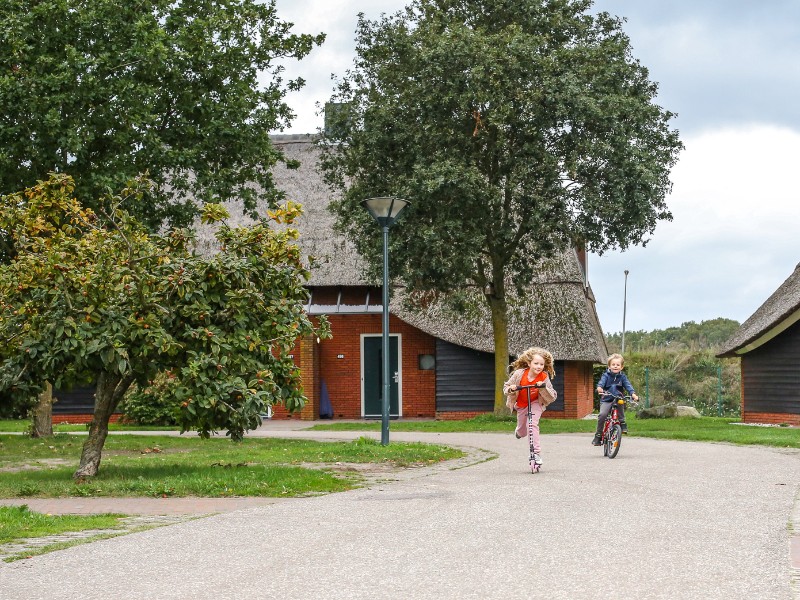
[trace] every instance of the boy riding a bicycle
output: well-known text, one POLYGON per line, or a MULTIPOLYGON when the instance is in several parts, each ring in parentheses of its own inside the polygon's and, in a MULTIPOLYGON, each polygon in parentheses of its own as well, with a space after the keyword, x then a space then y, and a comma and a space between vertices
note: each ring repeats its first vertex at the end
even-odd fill
MULTIPOLYGON (((622 371, 624 367, 624 358, 619 354, 614 353, 608 357, 608 368, 601 377, 597 385, 597 392, 600 396, 600 408, 596 432, 592 441, 592 445, 597 446, 601 445, 601 440, 604 423, 617 397, 621 397, 626 390, 634 401, 638 401, 638 397, 631 383, 622 371)), ((620 404, 618 408, 620 423, 623 435, 627 433, 627 425, 625 420, 624 405, 620 404)))

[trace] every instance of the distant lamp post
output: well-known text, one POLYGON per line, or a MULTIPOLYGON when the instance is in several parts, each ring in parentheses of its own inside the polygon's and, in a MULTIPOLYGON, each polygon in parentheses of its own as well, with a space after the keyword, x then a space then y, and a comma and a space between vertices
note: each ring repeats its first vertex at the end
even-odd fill
POLYGON ((410 202, 403 199, 391 197, 377 197, 364 200, 361 203, 369 212, 382 228, 383 232, 383 295, 382 318, 383 385, 381 445, 389 445, 389 429, 390 395, 391 391, 390 378, 389 323, 389 295, 388 276, 389 270, 388 249, 389 229, 396 221, 400 214, 410 202))
POLYGON ((627 290, 627 281, 629 270, 625 269, 624 272, 625 277, 624 282, 624 290, 623 313, 622 334, 621 351, 624 356, 625 350, 625 343, 626 321, 627 290))

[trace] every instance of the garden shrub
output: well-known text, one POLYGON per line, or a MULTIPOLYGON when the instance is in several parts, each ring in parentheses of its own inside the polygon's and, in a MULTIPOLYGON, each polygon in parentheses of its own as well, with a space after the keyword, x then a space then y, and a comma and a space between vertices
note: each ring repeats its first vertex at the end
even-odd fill
MULTIPOLYGON (((656 406, 672 403, 694 406, 703 416, 718 416, 720 407, 720 373, 721 377, 721 408, 723 416, 738 416, 740 412, 740 372, 738 359, 718 359, 712 350, 693 351, 681 349, 677 350, 653 350, 645 352, 630 352, 625 354, 625 372, 638 393, 642 405, 656 406)), ((595 385, 605 369, 605 365, 596 365, 593 372, 595 385)), ((595 410, 599 402, 595 393, 595 410)))
POLYGON ((122 420, 127 423, 133 423, 143 425, 172 426, 178 424, 178 416, 180 408, 180 402, 173 393, 167 393, 176 379, 172 373, 167 372, 159 374, 147 387, 140 387, 133 384, 120 405, 120 410, 123 414, 122 420))

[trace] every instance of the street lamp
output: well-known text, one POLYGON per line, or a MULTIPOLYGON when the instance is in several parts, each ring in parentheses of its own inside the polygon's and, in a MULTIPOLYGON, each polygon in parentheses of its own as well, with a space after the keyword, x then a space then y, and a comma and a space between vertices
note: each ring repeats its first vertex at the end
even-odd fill
POLYGON ((381 445, 389 445, 390 385, 389 317, 389 298, 388 275, 389 270, 388 253, 388 237, 389 229, 396 221, 399 215, 410 202, 403 199, 391 197, 373 197, 360 202, 369 212, 383 229, 383 295, 382 318, 383 379, 382 416, 381 445))
POLYGON ((621 351, 624 356, 625 350, 625 342, 626 320, 627 289, 627 279, 629 272, 627 269, 623 271, 625 276, 624 283, 624 292, 623 313, 622 336, 621 351))

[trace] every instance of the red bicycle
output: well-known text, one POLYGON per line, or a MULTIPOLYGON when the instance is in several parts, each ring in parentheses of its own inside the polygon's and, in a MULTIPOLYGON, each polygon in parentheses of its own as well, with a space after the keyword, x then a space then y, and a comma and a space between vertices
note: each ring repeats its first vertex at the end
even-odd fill
POLYGON ((639 404, 632 400, 631 395, 626 395, 620 396, 607 393, 603 397, 612 396, 612 408, 607 417, 604 424, 601 439, 601 446, 603 447, 604 455, 610 459, 615 458, 619 452, 622 436, 622 427, 619 418, 619 413, 618 406, 630 403, 635 406, 639 404))

